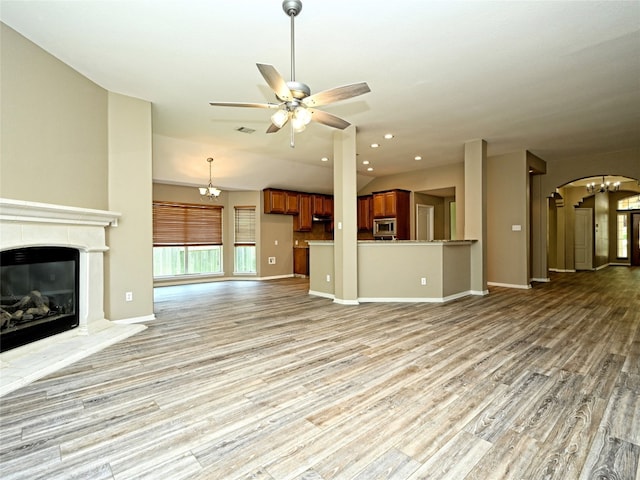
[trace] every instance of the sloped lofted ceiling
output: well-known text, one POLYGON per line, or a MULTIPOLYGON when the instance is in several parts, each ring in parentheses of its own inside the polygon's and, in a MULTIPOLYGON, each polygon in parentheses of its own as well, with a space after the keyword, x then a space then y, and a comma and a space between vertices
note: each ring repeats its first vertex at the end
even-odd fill
MULTIPOLYGON (((640 147, 640 1, 551 2, 443 2, 416 0, 389 2, 306 0, 296 22, 296 80, 309 84, 313 93, 344 84, 367 81, 372 93, 322 108, 356 125, 360 186, 372 178, 463 161, 463 142, 481 137, 487 140, 489 156, 524 149, 548 160, 640 147), (363 160, 368 160, 374 170, 367 173, 363 160), (382 138, 387 132, 395 134, 392 140, 382 138)), ((215 1, 192 0, 0 1, 0 20, 104 88, 152 102, 154 141, 154 181, 197 186, 208 181, 207 157, 214 156, 214 184, 223 189, 261 189, 269 186, 321 192, 332 191, 333 128, 313 123, 296 138, 296 148, 290 148, 288 128, 276 134, 266 134, 271 111, 261 109, 210 107, 208 101, 273 102, 275 97, 256 68, 256 63, 273 64, 288 81, 290 73, 290 21, 277 0, 215 1), (242 127, 256 131, 248 134, 237 130, 242 127)))

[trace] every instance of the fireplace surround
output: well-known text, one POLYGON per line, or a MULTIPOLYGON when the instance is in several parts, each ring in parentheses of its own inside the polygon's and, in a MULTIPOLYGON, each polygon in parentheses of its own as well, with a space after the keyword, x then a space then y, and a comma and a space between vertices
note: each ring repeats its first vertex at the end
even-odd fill
POLYGON ((145 329, 144 325, 111 322, 104 317, 104 254, 107 250, 105 229, 116 227, 120 214, 114 212, 0 198, 0 251, 3 255, 10 250, 34 248, 61 248, 77 252, 77 302, 75 306, 76 327, 0 353, 0 395, 5 394, 145 329))

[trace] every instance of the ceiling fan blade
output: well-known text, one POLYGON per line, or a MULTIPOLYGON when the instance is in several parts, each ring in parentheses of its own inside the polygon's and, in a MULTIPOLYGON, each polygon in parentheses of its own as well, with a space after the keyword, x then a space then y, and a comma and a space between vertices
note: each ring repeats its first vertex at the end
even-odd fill
POLYGON ((302 103, 309 107, 313 107, 325 105, 357 96, 370 92, 370 88, 366 82, 360 82, 362 83, 352 84, 334 88, 317 93, 303 99, 302 103))
POLYGON ((284 101, 290 101, 294 99, 285 81, 278 71, 271 65, 258 63, 257 67, 269 86, 270 86, 278 98, 284 101))
POLYGON ((309 109, 308 110, 312 115, 312 120, 317 122, 331 127, 340 129, 344 129, 350 125, 350 123, 341 118, 327 112, 321 110, 309 109))
POLYGON ((272 122, 266 131, 266 133, 275 133, 279 131, 280 129, 280 127, 279 127, 274 124, 272 122))
POLYGON ((210 102, 211 107, 212 106, 240 107, 261 108, 279 108, 281 104, 269 103, 255 103, 233 102, 210 102))

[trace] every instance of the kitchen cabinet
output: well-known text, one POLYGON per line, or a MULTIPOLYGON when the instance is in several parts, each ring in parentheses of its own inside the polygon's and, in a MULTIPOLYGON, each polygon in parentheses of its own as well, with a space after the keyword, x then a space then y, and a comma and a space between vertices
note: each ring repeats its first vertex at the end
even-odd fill
POLYGON ((287 201, 286 192, 282 190, 268 189, 264 189, 264 213, 271 214, 285 214, 287 201))
POLYGON ((357 222, 359 231, 371 231, 373 226, 373 195, 367 195, 358 197, 357 202, 357 222))
POLYGON ((285 191, 285 214, 296 215, 299 213, 299 204, 298 206, 299 198, 299 193, 295 192, 285 191))
POLYGON ((309 247, 294 247, 294 274, 297 275, 309 276, 309 247))
POLYGON ((405 190, 400 190, 399 189, 382 192, 377 192, 373 193, 373 214, 374 218, 395 218, 407 216, 409 215, 410 192, 405 190))
POLYGON ((396 238, 400 240, 406 240, 410 239, 410 192, 406 190, 395 189, 393 190, 373 193, 373 218, 395 218, 396 224, 396 238))
POLYGON ((328 195, 316 194, 312 194, 312 210, 313 215, 324 216, 333 216, 333 197, 328 195))
POLYGON ((312 230, 312 195, 304 193, 300 193, 298 196, 298 214, 294 218, 294 230, 299 232, 312 230))

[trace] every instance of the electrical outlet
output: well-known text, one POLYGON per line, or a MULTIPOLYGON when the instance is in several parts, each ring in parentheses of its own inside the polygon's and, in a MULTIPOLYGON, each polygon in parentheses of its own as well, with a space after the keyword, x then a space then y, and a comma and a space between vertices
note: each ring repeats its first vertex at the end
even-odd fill
POLYGON ((131 292, 126 292, 125 295, 125 301, 129 302, 133 301, 133 293, 131 292))
POLYGON ((326 282, 330 282, 331 281, 331 277, 328 273, 326 276, 326 282))
POLYGON ((423 286, 427 284, 427 282, 426 277, 422 277, 421 280, 421 285, 423 285, 423 286))
POLYGON ((268 264, 272 265, 276 264, 276 257, 268 257, 268 264))

